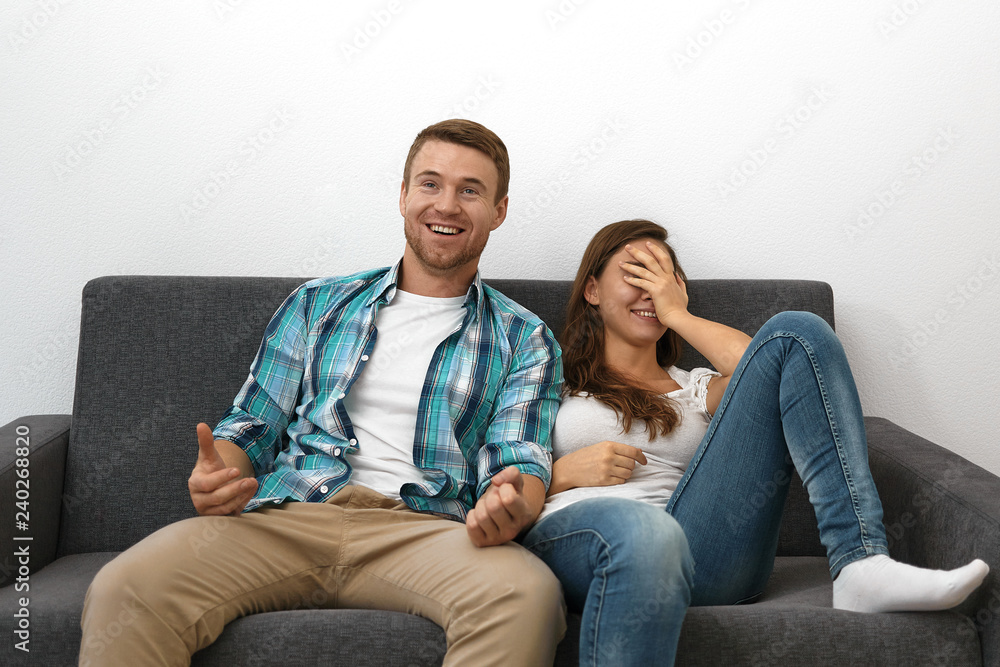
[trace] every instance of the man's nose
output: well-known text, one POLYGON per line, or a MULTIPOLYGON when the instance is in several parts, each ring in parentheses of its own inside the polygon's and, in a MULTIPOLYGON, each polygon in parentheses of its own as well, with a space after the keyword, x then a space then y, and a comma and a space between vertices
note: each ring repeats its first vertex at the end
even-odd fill
POLYGON ((442 191, 441 195, 437 199, 435 203, 435 209, 444 214, 455 214, 459 209, 457 193, 447 189, 442 191))

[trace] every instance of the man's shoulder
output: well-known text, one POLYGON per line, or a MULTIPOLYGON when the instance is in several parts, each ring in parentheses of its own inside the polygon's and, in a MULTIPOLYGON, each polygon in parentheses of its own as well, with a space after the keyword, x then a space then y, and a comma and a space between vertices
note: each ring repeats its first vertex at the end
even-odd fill
POLYGON ((301 285, 298 289, 304 291, 314 293, 326 293, 349 292, 378 280, 388 272, 391 267, 380 267, 342 276, 331 276, 312 279, 301 285))
POLYGON ((337 310, 360 299, 357 303, 361 304, 366 296, 370 296, 372 287, 389 272, 389 267, 383 267, 341 276, 332 276, 313 279, 298 286, 286 300, 286 305, 297 304, 297 308, 304 313, 307 321, 312 322, 324 317, 333 310, 337 310))
POLYGON ((482 282, 483 295, 489 310, 502 324, 505 330, 529 335, 537 330, 547 338, 554 338, 551 332, 540 317, 527 308, 498 290, 482 282))

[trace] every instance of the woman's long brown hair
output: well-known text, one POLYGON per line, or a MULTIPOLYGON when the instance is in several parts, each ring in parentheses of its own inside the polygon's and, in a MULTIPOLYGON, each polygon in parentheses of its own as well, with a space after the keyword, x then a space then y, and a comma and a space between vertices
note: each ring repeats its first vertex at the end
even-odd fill
MULTIPOLYGON (((686 283, 686 276, 677 261, 675 252, 667 242, 667 230, 648 220, 637 219, 617 222, 606 226, 596 233, 585 251, 574 282, 567 311, 566 324, 560 339, 564 365, 565 388, 569 395, 589 394, 614 409, 621 419, 624 432, 629 432, 635 420, 645 421, 650 441, 661 434, 667 434, 680 423, 680 417, 670 399, 644 386, 636 379, 612 369, 605 361, 604 325, 598 309, 587 301, 584 295, 589 278, 599 278, 610 258, 627 243, 648 238, 662 242, 671 258, 676 272, 686 283)), ((669 329, 656 343, 657 364, 668 368, 680 359, 683 341, 675 331, 669 329)))

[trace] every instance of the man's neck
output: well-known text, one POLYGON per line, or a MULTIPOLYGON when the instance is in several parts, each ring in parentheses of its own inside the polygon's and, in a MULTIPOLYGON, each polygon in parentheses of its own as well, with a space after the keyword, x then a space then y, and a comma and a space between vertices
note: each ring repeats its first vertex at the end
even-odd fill
POLYGON ((404 254, 400 267, 397 283, 398 289, 406 292, 423 296, 436 297, 452 297, 465 295, 476 276, 477 267, 475 263, 438 274, 420 265, 417 260, 404 254))

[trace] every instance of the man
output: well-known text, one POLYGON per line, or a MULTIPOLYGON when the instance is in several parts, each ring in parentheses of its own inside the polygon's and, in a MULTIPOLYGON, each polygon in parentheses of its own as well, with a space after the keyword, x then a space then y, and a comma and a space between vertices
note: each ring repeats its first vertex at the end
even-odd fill
POLYGON ((80 664, 188 664, 192 653, 214 642, 227 622, 249 613, 291 608, 305 599, 329 601, 325 606, 371 608, 419 613, 444 627, 448 643, 446 664, 551 664, 565 626, 559 584, 539 560, 511 540, 532 523, 543 505, 551 469, 549 438, 559 399, 561 368, 557 344, 539 319, 478 280, 478 261, 490 234, 507 216, 509 164, 505 147, 495 134, 475 122, 451 119, 424 129, 413 142, 405 165, 399 203, 406 239, 404 255, 395 267, 308 282, 288 297, 272 318, 244 386, 214 431, 198 424, 199 454, 188 487, 199 516, 165 527, 117 557, 97 574, 86 597, 80 664), (141 610, 119 638, 107 645, 92 638, 119 614, 123 604, 141 610))

